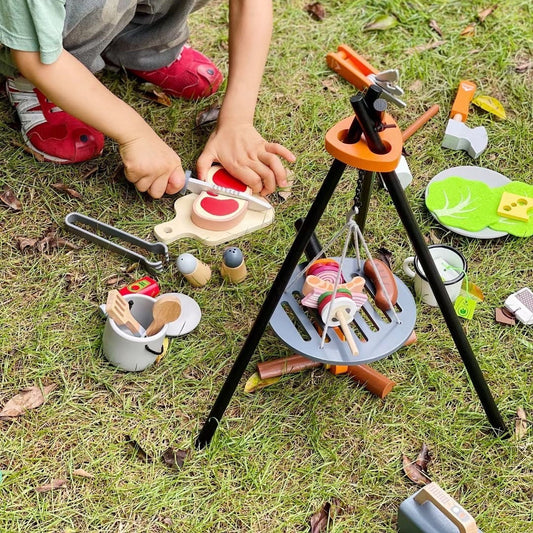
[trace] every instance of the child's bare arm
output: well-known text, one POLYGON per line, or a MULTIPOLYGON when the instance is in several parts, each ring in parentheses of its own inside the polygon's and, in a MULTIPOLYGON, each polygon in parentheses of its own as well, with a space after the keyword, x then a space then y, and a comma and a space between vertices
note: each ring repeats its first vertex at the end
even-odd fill
POLYGON ((148 193, 156 199, 166 193, 173 194, 183 187, 184 175, 179 156, 168 146, 164 143, 136 111, 109 91, 97 78, 69 53, 64 50, 58 60, 51 64, 40 63, 39 53, 33 52, 12 51, 13 58, 21 74, 34 84, 53 102, 70 114, 115 140, 119 145, 127 179, 134 184, 139 191, 148 193))
POLYGON ((272 27, 272 2, 265 0, 230 0, 230 52, 228 87, 221 109, 217 126, 198 161, 197 168, 199 176, 203 179, 213 161, 218 161, 233 175, 251 187, 254 192, 265 194, 272 193, 277 185, 286 186, 286 170, 283 166, 280 157, 292 163, 296 157, 286 148, 279 144, 267 142, 254 128, 253 120, 257 98, 270 43, 272 27))

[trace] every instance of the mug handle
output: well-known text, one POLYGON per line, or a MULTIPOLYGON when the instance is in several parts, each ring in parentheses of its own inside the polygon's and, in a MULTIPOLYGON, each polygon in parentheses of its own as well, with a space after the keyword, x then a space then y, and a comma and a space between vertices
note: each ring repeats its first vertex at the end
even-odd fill
POLYGON ((414 257, 411 256, 406 258, 403 263, 403 269, 406 275, 407 275, 411 278, 414 278, 416 274, 415 273, 410 266, 414 264, 414 257))

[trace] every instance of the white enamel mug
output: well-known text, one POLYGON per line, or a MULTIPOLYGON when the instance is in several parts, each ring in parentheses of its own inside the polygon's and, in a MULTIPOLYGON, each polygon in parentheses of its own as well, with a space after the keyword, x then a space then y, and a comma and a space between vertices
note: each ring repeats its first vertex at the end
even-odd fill
MULTIPOLYGON (((162 354, 164 349, 164 341, 168 327, 166 323, 157 334, 147 337, 137 337, 125 328, 119 327, 112 318, 107 317, 104 329, 102 344, 102 350, 107 360, 122 370, 131 371, 142 371, 154 363, 158 356, 162 354)), ((130 310, 134 318, 146 329, 153 320, 152 311, 155 299, 149 296, 141 294, 128 294, 123 297, 130 303, 130 310)))
MULTIPOLYGON (((452 303, 456 300, 460 293, 463 278, 465 277, 467 269, 467 262, 463 255, 458 251, 449 246, 437 244, 439 245, 430 245, 428 248, 452 303)), ((438 306, 438 304, 418 258, 418 257, 407 257, 403 263, 403 270, 413 281, 416 295, 426 304, 432 306, 438 306)))

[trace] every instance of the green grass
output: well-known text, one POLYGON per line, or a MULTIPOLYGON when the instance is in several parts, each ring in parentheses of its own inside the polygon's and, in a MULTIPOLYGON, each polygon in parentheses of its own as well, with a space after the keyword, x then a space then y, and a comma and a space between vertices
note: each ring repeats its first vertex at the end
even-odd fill
MULTIPOLYGON (((431 177, 450 166, 479 164, 516 180, 533 183, 532 100, 533 68, 520 73, 514 68, 533 59, 530 1, 504 0, 482 24, 475 13, 488 5, 482 2, 323 1, 328 17, 317 23, 304 11, 305 1, 275 1, 275 31, 256 115, 256 125, 266 138, 281 142, 297 154, 294 189, 289 200, 277 206, 274 224, 233 242, 244 251, 249 274, 242 286, 224 283, 218 271, 224 245, 210 248, 188 239, 170 244, 171 257, 188 251, 213 267, 213 277, 207 287, 196 289, 186 283, 172 264, 157 278, 163 292, 182 292, 194 297, 204 312, 200 328, 173 341, 162 363, 142 373, 123 373, 110 366, 101 355, 102 319, 97 312, 109 289, 147 274, 140 266, 128 274, 129 260, 78 239, 64 230, 64 215, 76 210, 153 241, 153 226, 174 217, 174 197, 153 201, 139 194, 116 174, 120 161, 115 145, 108 141, 101 159, 74 167, 40 164, 11 142, 20 140, 7 99, 0 99, 0 188, 11 186, 24 206, 19 214, 1 206, 0 407, 23 388, 32 385, 57 385, 44 405, 12 421, 0 421, 0 532, 107 532, 285 532, 308 531, 310 517, 329 501, 336 501, 329 532, 394 532, 399 504, 418 489, 402 472, 401 453, 415 458, 424 441, 433 453, 428 474, 477 518, 479 528, 486 532, 522 533, 532 527, 533 468, 531 431, 522 439, 495 438, 438 309, 418 305, 417 343, 372 365, 399 384, 385 400, 378 399, 348 379, 320 369, 282 378, 279 383, 250 395, 242 391, 257 362, 292 354, 268 327, 209 447, 197 452, 192 446, 294 237, 294 221, 307 212, 333 160, 323 147, 326 130, 351 113, 348 99, 355 89, 328 69, 324 55, 345 41, 379 69, 399 68, 408 108, 390 110, 403 129, 432 104, 439 103, 442 112, 405 144, 414 178, 406 193, 424 236, 432 235, 462 251, 469 263, 469 275, 486 296, 464 328, 501 413, 513 433, 516 410, 521 405, 532 419, 532 327, 496 325, 493 312, 513 290, 533 285, 532 239, 471 240, 449 232, 434 221, 424 207, 424 189, 431 177), (499 98, 508 113, 505 122, 473 107, 467 123, 489 130, 489 147, 478 160, 439 147, 459 79, 475 80, 481 93, 499 98), (80 250, 22 254, 17 247, 17 237, 41 237, 49 227, 59 227, 60 235, 81 246, 80 250), (191 450, 182 470, 140 460, 126 442, 127 435, 138 442, 151 457, 159 457, 168 447, 191 450), (394 13, 400 23, 388 31, 364 32, 364 25, 387 13, 394 13), (70 199, 50 185, 64 181, 83 195, 83 200, 70 199), (67 488, 45 493, 34 489, 54 479, 67 479, 67 488), (446 42, 435 49, 410 54, 409 50, 440 38, 446 42), (474 36, 460 37, 461 29, 477 20, 474 36), (83 479, 71 473, 81 467, 95 476, 83 479), (444 34, 442 39, 428 26, 434 18, 444 34), (107 280, 118 275, 122 281, 110 286, 107 280)), ((191 168, 200 152, 208 134, 193 127, 197 113, 222 99, 221 93, 199 103, 175 101, 170 109, 142 100, 137 81, 105 73, 102 81, 142 113, 191 168)), ((375 188, 364 236, 373 252, 383 245, 393 253, 394 270, 408 285, 400 264, 413 251, 386 190, 375 188)), ((192 44, 210 55, 227 71, 225 2, 215 2, 192 17, 192 44)), ((323 243, 340 228, 353 199, 356 172, 347 170, 316 231, 323 243)), ((331 251, 340 253, 341 241, 331 251)))

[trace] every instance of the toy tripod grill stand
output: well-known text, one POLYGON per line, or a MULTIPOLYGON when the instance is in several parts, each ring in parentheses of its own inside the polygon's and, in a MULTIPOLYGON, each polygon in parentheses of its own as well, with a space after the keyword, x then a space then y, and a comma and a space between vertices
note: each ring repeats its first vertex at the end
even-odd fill
POLYGON ((395 171, 401 155, 402 145, 402 134, 391 116, 386 111, 386 102, 381 98, 382 88, 373 84, 365 93, 359 92, 349 100, 356 115, 344 119, 327 132, 326 139, 326 149, 335 158, 325 179, 282 265, 247 337, 196 440, 197 449, 209 444, 258 344, 286 289, 302 255, 332 196, 339 181, 348 165, 359 169, 361 174, 356 195, 360 197, 360 207, 357 217, 358 226, 363 229, 367 214, 374 173, 379 173, 387 188, 396 209, 429 282, 449 330, 484 409, 489 422, 496 434, 508 436, 508 431, 493 398, 444 286, 411 210, 395 171))

